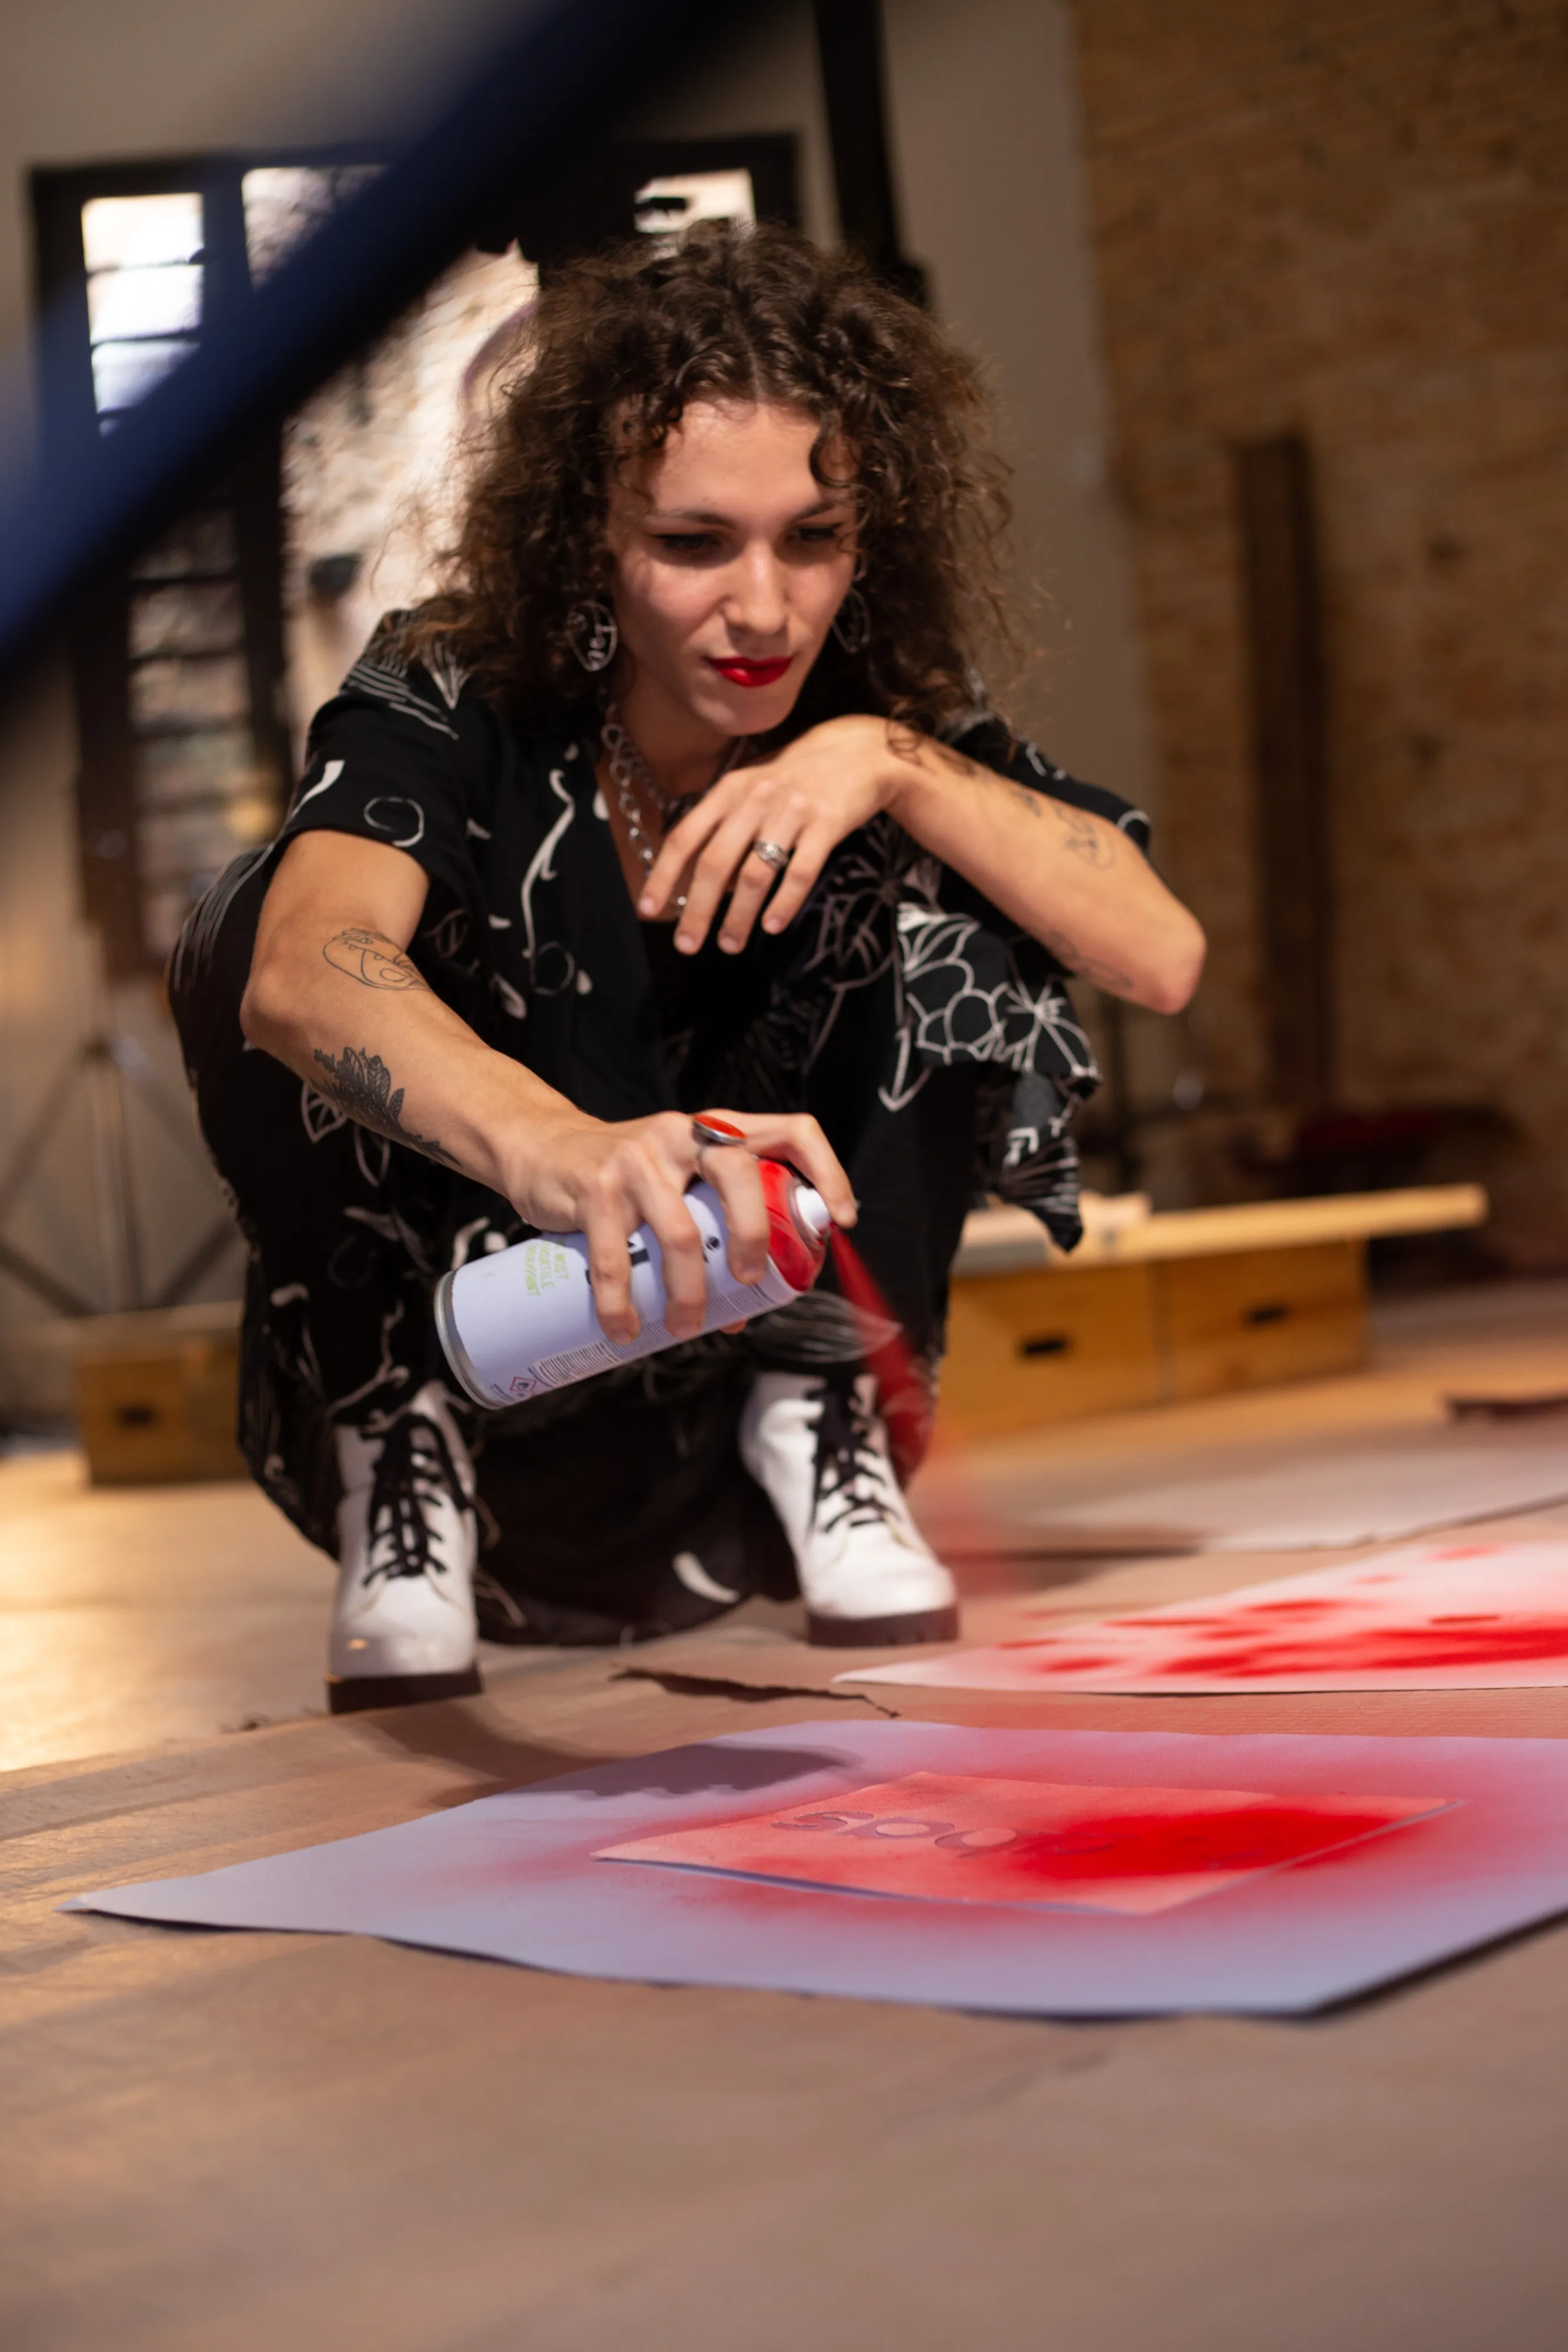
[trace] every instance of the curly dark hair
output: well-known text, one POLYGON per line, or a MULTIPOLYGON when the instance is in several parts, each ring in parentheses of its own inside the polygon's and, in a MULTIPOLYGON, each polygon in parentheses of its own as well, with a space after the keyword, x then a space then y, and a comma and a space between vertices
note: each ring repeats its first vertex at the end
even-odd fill
POLYGON ((728 397, 792 405, 819 421, 812 471, 829 485, 825 454, 838 437, 851 449, 871 641, 841 688, 854 701, 933 730, 971 702, 980 657, 1013 645, 998 549, 1009 515, 1005 469, 988 440, 988 402, 977 369, 917 307, 883 286, 852 254, 826 252, 784 227, 699 226, 668 251, 636 242, 573 262, 544 285, 521 353, 478 446, 443 591, 412 616, 405 632, 411 654, 445 650, 496 695, 527 711, 585 701, 595 689, 570 650, 567 615, 584 597, 610 597, 607 511, 615 470, 660 447, 690 401, 728 397))

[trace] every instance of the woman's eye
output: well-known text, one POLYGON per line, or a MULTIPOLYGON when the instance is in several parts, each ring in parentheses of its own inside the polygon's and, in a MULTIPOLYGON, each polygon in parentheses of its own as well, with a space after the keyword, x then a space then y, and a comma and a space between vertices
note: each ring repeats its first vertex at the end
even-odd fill
POLYGON ((659 534, 655 536, 655 544, 664 554, 675 556, 695 556, 709 551, 716 544, 713 535, 707 532, 659 534))
POLYGON ((827 545, 836 547, 841 543, 841 529, 835 525, 804 525, 798 528, 797 536, 801 542, 812 546, 827 545))

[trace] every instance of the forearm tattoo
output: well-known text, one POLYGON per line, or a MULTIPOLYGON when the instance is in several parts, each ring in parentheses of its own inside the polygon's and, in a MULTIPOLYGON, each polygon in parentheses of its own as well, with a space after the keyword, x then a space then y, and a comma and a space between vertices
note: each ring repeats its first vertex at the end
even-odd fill
POLYGON ((1062 845, 1068 853, 1101 870, 1113 864, 1114 855, 1114 838, 1110 828, 1082 811, 1053 799, 1046 803, 1063 828, 1066 836, 1062 845))
POLYGON ((428 991, 428 985, 405 952, 387 935, 357 929, 346 929, 332 936, 322 948, 323 957, 330 965, 366 987, 387 991, 428 991))
POLYGON ((1065 836, 1062 845, 1068 853, 1102 870, 1115 861, 1117 837, 1114 829, 1083 811, 1004 777, 967 758, 949 746, 922 744, 916 753, 934 748, 949 772, 968 781, 993 783, 1008 791, 1022 812, 1037 822, 1048 809, 1062 826, 1065 836))
MULTIPOLYGON (((1048 810, 1064 830, 1063 849, 1101 871, 1114 863, 1119 837, 1114 829, 1083 811, 981 767, 948 747, 942 747, 942 755, 950 767, 972 778, 993 782, 1009 793, 1021 811, 1037 823, 1048 810)), ((1134 995, 1136 984, 1131 974, 1085 953, 1061 931, 1043 929, 1038 936, 1069 971, 1086 979, 1102 990, 1122 996, 1134 995)))
POLYGON ((378 1055, 345 1046, 339 1057, 315 1048, 314 1060, 325 1074, 319 1087, 357 1123, 392 1140, 409 1146, 445 1166, 455 1168, 461 1164, 435 1139, 421 1135, 403 1125, 402 1115, 405 1089, 392 1088, 391 1070, 378 1055))
POLYGON ((1115 838, 1113 830, 1081 810, 1019 783, 1009 782, 1007 786, 1020 810, 1037 822, 1047 810, 1056 818, 1065 833, 1062 846, 1067 852, 1102 871, 1114 862, 1115 838))
POLYGON ((1041 941, 1069 971, 1090 981, 1095 986, 1109 992, 1123 996, 1132 994, 1136 984, 1129 974, 1084 954, 1071 940, 1059 930, 1046 929, 1040 934, 1041 941))

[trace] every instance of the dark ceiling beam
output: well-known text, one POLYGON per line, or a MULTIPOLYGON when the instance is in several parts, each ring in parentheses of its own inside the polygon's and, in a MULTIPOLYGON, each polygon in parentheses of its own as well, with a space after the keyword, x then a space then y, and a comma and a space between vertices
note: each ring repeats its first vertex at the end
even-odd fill
POLYGON ((881 0, 813 0, 816 33, 841 237, 859 250, 883 280, 921 303, 926 299, 925 272, 903 253, 891 160, 886 89, 885 48, 881 0))

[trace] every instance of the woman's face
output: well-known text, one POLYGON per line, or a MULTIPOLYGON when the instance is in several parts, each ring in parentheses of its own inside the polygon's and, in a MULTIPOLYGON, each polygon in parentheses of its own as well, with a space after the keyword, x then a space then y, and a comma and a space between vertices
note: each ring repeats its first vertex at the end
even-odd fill
MULTIPOLYGON (((788 718, 853 576, 856 559, 852 502, 818 481, 810 463, 818 428, 813 418, 792 407, 707 401, 689 405, 658 453, 628 474, 612 495, 608 538, 614 566, 614 604, 622 645, 636 668, 623 699, 629 724, 690 732, 694 724, 721 739, 765 733, 788 718)), ((826 471, 845 474, 843 452, 829 448, 826 471)))

